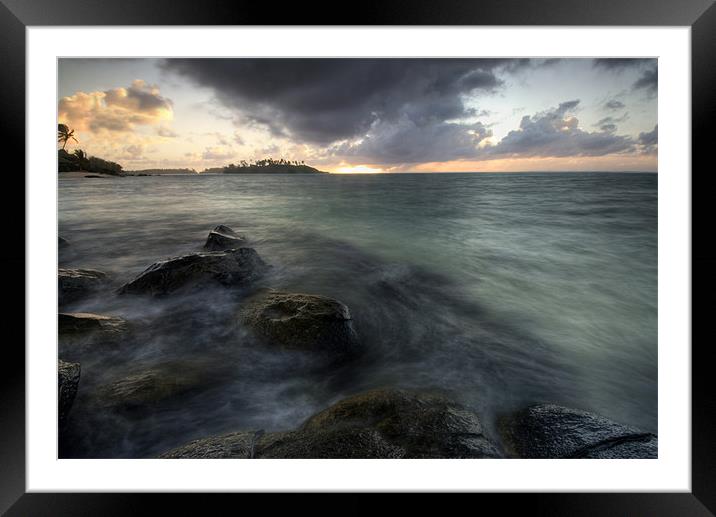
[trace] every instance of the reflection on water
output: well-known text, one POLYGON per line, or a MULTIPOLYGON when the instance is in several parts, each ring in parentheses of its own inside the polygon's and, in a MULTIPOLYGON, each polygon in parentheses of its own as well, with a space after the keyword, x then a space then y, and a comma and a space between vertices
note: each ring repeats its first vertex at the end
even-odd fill
POLYGON ((493 174, 140 177, 105 180, 59 180, 59 231, 72 245, 60 251, 60 266, 96 268, 111 274, 113 285, 96 296, 62 308, 121 316, 131 321, 135 332, 117 347, 101 347, 82 354, 82 380, 61 445, 61 457, 147 457, 198 437, 241 429, 281 430, 298 426, 307 416, 347 394, 378 385, 442 389, 476 410, 492 433, 495 416, 533 402, 553 402, 594 411, 621 422, 657 431, 657 176, 653 174, 574 174, 493 174), (259 285, 332 296, 349 305, 366 351, 358 360, 337 370, 323 367, 302 353, 271 351, 257 344, 235 318, 246 290, 217 288, 192 295, 155 299, 115 295, 111 291, 157 260, 199 250, 210 228, 223 223, 248 236, 249 244, 274 268, 259 285), (108 411, 97 406, 97 388, 127 375, 169 361, 202 371, 205 381, 192 390, 143 411, 108 411))

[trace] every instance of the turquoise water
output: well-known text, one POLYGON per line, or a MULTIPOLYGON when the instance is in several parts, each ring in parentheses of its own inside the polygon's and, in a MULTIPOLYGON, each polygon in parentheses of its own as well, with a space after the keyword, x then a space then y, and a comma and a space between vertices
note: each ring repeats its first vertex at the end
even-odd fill
POLYGON ((114 314, 149 323, 152 329, 122 351, 83 359, 82 386, 72 414, 64 456, 149 456, 193 438, 239 429, 287 429, 346 394, 380 385, 443 389, 476 410, 492 433, 496 416, 531 403, 552 402, 587 409, 652 432, 657 428, 657 174, 549 173, 543 174, 466 174, 181 176, 59 181, 59 233, 73 244, 59 255, 62 266, 99 268, 111 274, 117 287, 158 259, 199 250, 210 228, 223 223, 248 236, 250 243, 273 268, 263 285, 333 296, 348 304, 367 350, 363 357, 348 368, 333 372, 304 370, 295 366, 307 358, 260 350, 235 322, 236 294, 217 291, 201 299, 152 300, 114 296, 110 291, 65 309, 114 314), (87 403, 91 390, 140 364, 172 358, 221 357, 226 368, 217 374, 218 385, 138 420, 119 414, 97 414, 87 403))

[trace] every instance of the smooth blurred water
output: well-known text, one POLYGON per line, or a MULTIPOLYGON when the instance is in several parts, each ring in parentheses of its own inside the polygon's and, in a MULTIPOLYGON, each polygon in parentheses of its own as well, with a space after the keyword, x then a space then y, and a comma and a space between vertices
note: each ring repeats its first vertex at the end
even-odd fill
POLYGON ((495 417, 534 402, 551 402, 590 410, 649 431, 657 431, 657 174, 548 173, 538 174, 255 175, 142 177, 59 181, 59 233, 72 244, 60 253, 60 266, 98 268, 111 274, 114 288, 135 276, 155 260, 199 250, 211 228, 223 223, 248 236, 249 242, 274 269, 261 285, 338 297, 349 306, 367 350, 361 359, 340 370, 317 370, 302 366, 312 360, 302 354, 265 350, 237 323, 235 315, 243 293, 220 288, 196 297, 159 300, 116 296, 111 290, 62 310, 95 312, 123 316, 144 326, 134 341, 116 351, 95 353, 82 358, 82 382, 61 447, 63 457, 149 457, 193 438, 241 429, 287 430, 344 395, 376 386, 396 386, 443 390, 477 411, 493 436, 495 417), (213 384, 170 405, 135 416, 95 410, 89 401, 96 387, 140 368, 169 359, 182 359, 199 364, 211 360, 213 384))

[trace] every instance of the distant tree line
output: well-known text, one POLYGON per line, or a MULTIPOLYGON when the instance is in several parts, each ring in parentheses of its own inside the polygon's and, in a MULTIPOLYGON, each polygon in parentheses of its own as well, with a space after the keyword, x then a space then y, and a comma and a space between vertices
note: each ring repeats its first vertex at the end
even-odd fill
POLYGON ((305 161, 296 161, 286 160, 282 158, 278 160, 275 160, 269 157, 264 159, 255 161, 251 161, 241 160, 238 165, 230 164, 226 167, 231 168, 242 167, 244 168, 254 166, 261 167, 265 167, 279 165, 292 165, 296 166, 301 165, 305 165, 305 161))
POLYGON ((265 158, 265 159, 254 161, 241 160, 238 164, 231 163, 225 167, 209 168, 204 170, 203 173, 225 173, 229 174, 242 173, 318 173, 323 172, 307 165, 303 161, 279 159, 265 158))

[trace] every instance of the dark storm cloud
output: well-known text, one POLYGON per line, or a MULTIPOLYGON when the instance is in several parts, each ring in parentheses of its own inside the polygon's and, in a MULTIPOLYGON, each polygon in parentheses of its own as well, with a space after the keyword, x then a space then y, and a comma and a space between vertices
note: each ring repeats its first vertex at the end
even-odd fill
POLYGON ((593 60, 593 67, 613 71, 620 71, 637 68, 644 66, 656 66, 656 59, 648 58, 599 58, 593 60))
MULTIPOLYGON (((199 85, 212 89, 218 102, 233 115, 238 128, 255 126, 268 129, 272 136, 318 147, 324 159, 347 159, 352 163, 379 164, 404 164, 458 160, 480 160, 507 157, 530 157, 597 156, 635 150, 634 138, 616 135, 618 118, 608 117, 598 123, 599 132, 580 129, 575 113, 580 110, 579 100, 568 100, 549 110, 523 117, 519 126, 494 145, 489 123, 477 121, 487 113, 474 103, 480 96, 500 91, 510 74, 520 75, 536 69, 555 65, 560 60, 528 59, 374 59, 166 59, 160 66, 167 72, 181 76, 199 85)), ((635 78, 655 64, 655 60, 594 60, 594 66, 619 73, 631 67, 635 78)), ((625 108, 621 101, 613 100, 604 104, 609 110, 625 108)))
POLYGON ((450 127, 443 122, 475 115, 463 104, 462 95, 477 91, 492 91, 503 85, 498 73, 508 70, 513 71, 530 65, 530 60, 490 59, 168 59, 161 64, 164 69, 186 77, 199 84, 213 89, 221 102, 241 114, 243 121, 268 127, 275 136, 288 136, 299 141, 317 144, 327 144, 364 135, 376 124, 397 123, 406 117, 418 127, 434 125, 436 129, 450 127))
POLYGON ((611 110, 617 110, 621 109, 625 107, 625 104, 618 100, 614 99, 607 101, 604 105, 605 108, 611 110))
POLYGON ((648 95, 654 95, 657 93, 658 85, 658 73, 656 68, 653 69, 645 70, 637 81, 634 83, 633 88, 636 89, 641 89, 645 90, 648 95))
POLYGON ((578 127, 579 120, 571 114, 579 104, 578 100, 563 102, 556 108, 530 116, 523 116, 519 129, 511 131, 496 145, 485 150, 491 156, 532 157, 599 156, 633 150, 633 140, 626 136, 615 135, 607 123, 604 130, 597 132, 584 131, 578 127))

